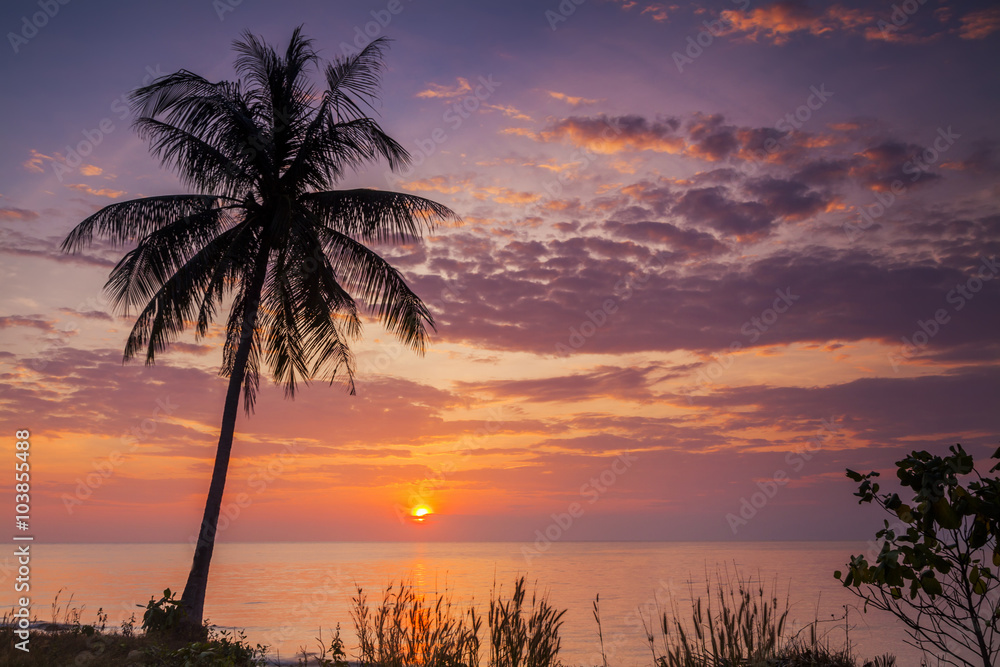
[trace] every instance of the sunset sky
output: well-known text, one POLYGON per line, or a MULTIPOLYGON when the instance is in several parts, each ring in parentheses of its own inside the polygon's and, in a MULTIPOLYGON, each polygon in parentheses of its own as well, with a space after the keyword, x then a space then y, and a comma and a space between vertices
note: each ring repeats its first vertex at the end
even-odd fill
POLYGON ((382 36, 391 37, 379 121, 414 156, 412 167, 392 175, 383 162, 342 186, 388 188, 425 196, 454 208, 464 222, 437 228, 422 245, 382 248, 431 307, 438 329, 424 358, 405 350, 372 322, 357 345, 358 393, 317 381, 291 401, 272 385, 261 391, 254 416, 239 418, 220 540, 539 540, 665 540, 866 539, 882 519, 856 503, 843 469, 893 471, 893 463, 914 448, 940 452, 959 441, 980 459, 1000 444, 1000 80, 1000 7, 990 2, 816 2, 577 0, 522 2, 188 0, 168 3, 10 0, 0 10, 3 33, 0 163, 0 433, 12 444, 15 429, 31 429, 35 535, 49 542, 189 541, 201 517, 222 413, 221 330, 201 340, 186 335, 152 367, 121 361, 130 320, 112 312, 101 288, 123 249, 102 245, 75 257, 61 254, 57 245, 85 216, 114 201, 186 191, 133 133, 125 100, 130 89, 183 68, 216 80, 233 78, 231 42, 248 29, 282 49, 298 24, 328 59, 382 36), (420 522, 406 517, 417 504, 433 512, 420 522))

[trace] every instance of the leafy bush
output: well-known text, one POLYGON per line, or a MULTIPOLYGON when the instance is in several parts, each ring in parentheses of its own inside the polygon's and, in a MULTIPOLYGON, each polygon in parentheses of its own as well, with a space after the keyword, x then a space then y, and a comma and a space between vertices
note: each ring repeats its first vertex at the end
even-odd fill
MULTIPOLYGON (((897 462, 897 477, 904 488, 912 492, 912 499, 905 503, 896 492, 879 494, 878 473, 861 474, 848 469, 847 476, 859 484, 859 503, 875 503, 894 519, 891 526, 888 520, 875 537, 884 541, 873 563, 864 555, 851 556, 846 573, 835 571, 835 576, 868 606, 890 612, 905 624, 912 646, 936 653, 945 664, 973 667, 991 667, 1000 661, 1000 544, 1000 478, 983 476, 976 472, 973 458, 959 445, 950 447, 951 456, 939 457, 920 450, 897 462)), ((1000 467, 998 462, 988 472, 995 473, 1000 467)), ((991 457, 1000 460, 1000 448, 991 457)))
POLYGON ((168 587, 160 600, 155 600, 152 596, 145 609, 141 627, 146 633, 164 633, 172 631, 180 627, 183 617, 180 600, 174 599, 174 595, 168 587))

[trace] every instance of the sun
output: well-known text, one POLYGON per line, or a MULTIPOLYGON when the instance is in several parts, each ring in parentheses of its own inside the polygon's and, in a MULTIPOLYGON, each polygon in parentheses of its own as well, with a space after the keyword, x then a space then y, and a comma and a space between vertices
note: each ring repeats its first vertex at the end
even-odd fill
POLYGON ((421 523, 425 521, 433 512, 431 508, 425 505, 419 505, 412 508, 411 515, 414 521, 421 523))

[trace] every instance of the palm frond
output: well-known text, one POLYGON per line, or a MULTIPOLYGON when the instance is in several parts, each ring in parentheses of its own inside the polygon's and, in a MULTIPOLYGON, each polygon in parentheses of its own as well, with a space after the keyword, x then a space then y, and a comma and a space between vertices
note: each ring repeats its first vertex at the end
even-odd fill
POLYGON ((138 317, 127 340, 123 360, 128 361, 142 349, 146 347, 146 364, 154 363, 156 354, 164 350, 174 337, 182 333, 197 311, 200 298, 205 288, 217 273, 226 271, 227 267, 221 260, 243 228, 234 227, 218 235, 161 284, 138 317))
POLYGON ((368 247, 341 233, 324 227, 320 235, 327 255, 340 283, 360 297, 386 328, 404 343, 419 353, 423 354, 428 338, 427 327, 434 328, 433 318, 421 300, 407 285, 401 273, 368 247))
POLYGON ((234 199, 241 199, 252 185, 264 177, 259 174, 269 169, 269 159, 266 153, 253 147, 251 140, 225 143, 225 152, 190 131, 159 120, 144 117, 136 120, 134 124, 137 134, 149 142, 151 152, 162 164, 174 167, 182 182, 203 193, 214 193, 234 199))
POLYGON ((390 40, 385 37, 379 37, 356 54, 336 58, 326 69, 326 78, 329 92, 334 101, 333 105, 337 120, 355 120, 366 116, 358 102, 375 111, 374 104, 379 100, 379 86, 382 72, 385 67, 383 57, 390 40))
POLYGON ((112 271, 105 287, 110 297, 113 309, 127 316, 132 308, 144 305, 164 283, 212 241, 229 223, 228 210, 215 208, 185 216, 152 232, 140 241, 137 247, 126 254, 112 271))
POLYGON ((404 193, 367 189, 344 190, 308 193, 299 198, 303 206, 325 226, 331 229, 367 242, 382 243, 407 243, 420 239, 425 231, 432 230, 437 220, 459 220, 458 216, 449 208, 428 199, 404 193))
POLYGON ((155 231, 181 219, 236 202, 232 198, 208 194, 185 194, 142 198, 111 204, 94 213, 76 226, 61 244, 63 252, 76 252, 91 245, 95 235, 117 245, 122 245, 138 241, 155 231))

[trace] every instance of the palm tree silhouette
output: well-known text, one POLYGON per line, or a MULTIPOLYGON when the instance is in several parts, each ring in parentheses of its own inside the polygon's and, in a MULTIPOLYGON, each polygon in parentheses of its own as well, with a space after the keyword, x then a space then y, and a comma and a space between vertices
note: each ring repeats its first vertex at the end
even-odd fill
POLYGON ((137 242, 112 271, 105 286, 114 309, 126 315, 141 309, 124 348, 124 362, 143 352, 147 365, 190 325, 203 337, 225 302, 229 304, 221 375, 229 379, 213 474, 191 568, 181 599, 186 631, 201 631, 206 589, 241 394, 246 415, 252 414, 261 372, 266 368, 291 397, 301 383, 316 377, 344 380, 353 395, 353 358, 348 342, 360 335, 362 324, 356 299, 403 342, 421 354, 434 320, 399 272, 367 245, 417 240, 438 220, 457 218, 450 209, 433 201, 402 193, 366 189, 332 190, 347 173, 383 157, 394 171, 410 162, 410 155, 367 114, 377 100, 386 39, 380 38, 358 53, 323 63, 297 27, 283 56, 250 32, 235 41, 237 80, 214 83, 183 69, 132 92, 136 130, 163 164, 174 169, 195 194, 149 197, 108 205, 76 226, 61 245, 64 251, 75 252, 90 245, 96 235, 117 244, 137 242), (318 91, 310 80, 314 68, 323 68, 326 87, 318 91))

